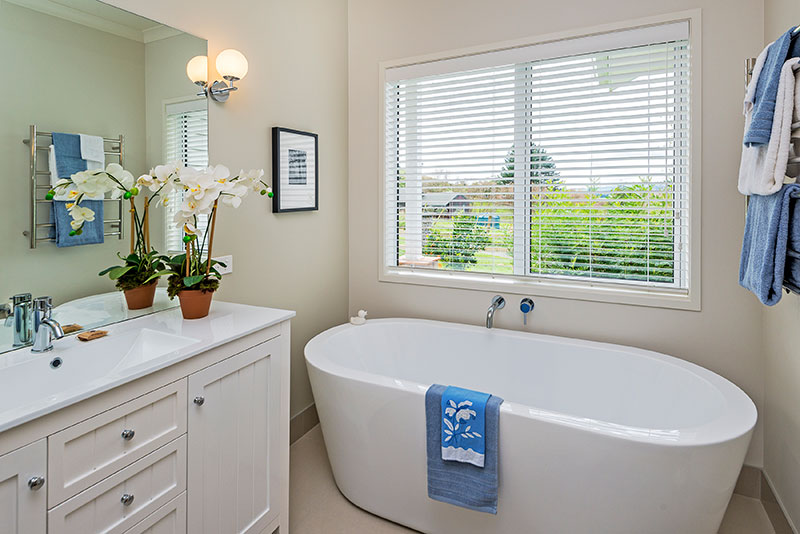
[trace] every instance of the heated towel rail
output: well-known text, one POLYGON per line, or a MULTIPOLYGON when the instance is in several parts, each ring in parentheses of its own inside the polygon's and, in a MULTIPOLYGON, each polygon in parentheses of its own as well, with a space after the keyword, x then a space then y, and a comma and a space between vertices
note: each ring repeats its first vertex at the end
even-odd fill
MULTIPOLYGON (((749 58, 745 60, 745 89, 749 85, 752 78, 754 68, 756 62, 756 58, 749 58)), ((791 142, 800 144, 800 122, 794 122, 791 126, 791 142)), ((799 287, 784 279, 783 286, 787 293, 791 293, 800 294, 800 287, 799 287)), ((798 259, 800 259, 800 251, 796 251, 791 248, 787 250, 787 256, 798 259)), ((800 165, 800 157, 793 157, 788 160, 788 165, 800 165)), ((796 199, 800 199, 800 194, 796 193, 792 193, 791 198, 796 199)), ((747 209, 749 196, 745 196, 745 212, 747 209)), ((795 73, 800 69, 800 64, 794 67, 795 73)), ((797 172, 792 172, 796 177, 799 173, 797 172)))
MULTIPOLYGON (((40 242, 55 242, 51 231, 55 226, 50 220, 50 210, 49 205, 54 201, 44 198, 51 187, 48 155, 49 147, 52 143, 52 132, 39 131, 35 125, 30 125, 29 138, 22 140, 30 148, 30 165, 29 169, 30 189, 30 229, 22 232, 30 241, 30 248, 35 249, 40 242), (40 206, 49 206, 41 211, 40 206), (46 222, 42 221, 46 217, 46 222)), ((104 237, 116 236, 123 240, 123 215, 124 211, 123 198, 118 199, 104 199, 108 203, 116 204, 118 208, 116 218, 104 217, 104 237)), ((117 158, 118 164, 123 165, 124 149, 124 139, 122 134, 115 138, 103 138, 106 157, 117 158)))

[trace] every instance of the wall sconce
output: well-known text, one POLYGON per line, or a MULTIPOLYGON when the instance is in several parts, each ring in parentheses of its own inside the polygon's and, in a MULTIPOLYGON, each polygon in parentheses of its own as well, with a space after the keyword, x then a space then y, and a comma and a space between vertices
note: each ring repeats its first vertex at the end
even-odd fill
POLYGON ((214 100, 221 103, 227 101, 231 92, 238 90, 233 83, 244 78, 248 71, 248 61, 242 53, 234 49, 226 49, 219 53, 216 59, 216 68, 225 81, 217 80, 210 84, 208 82, 208 56, 195 56, 187 63, 186 70, 187 75, 192 82, 204 89, 198 96, 209 96, 214 100))

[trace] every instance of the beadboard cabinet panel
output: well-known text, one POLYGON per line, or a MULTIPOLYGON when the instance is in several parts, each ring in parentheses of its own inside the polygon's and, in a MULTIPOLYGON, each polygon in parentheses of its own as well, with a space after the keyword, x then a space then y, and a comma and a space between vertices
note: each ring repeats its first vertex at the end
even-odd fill
POLYGON ((47 454, 46 440, 43 439, 0 457, 0 534, 46 534, 46 509, 47 503, 45 485, 47 454))
POLYGON ((189 464, 188 527, 193 534, 214 534, 219 533, 258 534, 271 522, 279 511, 273 500, 273 486, 270 465, 277 443, 278 428, 272 422, 278 418, 280 377, 273 364, 280 346, 276 339, 252 348, 189 377, 189 398, 192 405, 189 410, 189 464))

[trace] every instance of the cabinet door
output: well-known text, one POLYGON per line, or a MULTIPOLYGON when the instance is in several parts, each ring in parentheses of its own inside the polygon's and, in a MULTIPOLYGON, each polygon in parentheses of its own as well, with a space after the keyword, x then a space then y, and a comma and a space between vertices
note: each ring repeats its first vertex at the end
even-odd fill
POLYGON ((0 534, 46 534, 47 507, 46 492, 44 488, 47 456, 46 440, 44 439, 0 457, 0 534))
POLYGON ((279 338, 256 346, 190 376, 188 386, 189 417, 188 422, 188 531, 194 534, 215 534, 222 533, 259 534, 277 515, 280 508, 273 491, 277 484, 271 465, 278 449, 279 400, 280 376, 273 358, 280 349, 279 338))

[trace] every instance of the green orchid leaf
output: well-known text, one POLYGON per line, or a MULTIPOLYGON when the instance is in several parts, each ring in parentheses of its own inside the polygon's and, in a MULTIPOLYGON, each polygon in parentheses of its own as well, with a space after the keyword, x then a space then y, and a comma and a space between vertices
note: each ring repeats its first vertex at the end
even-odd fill
POLYGON ((110 279, 115 280, 119 278, 134 268, 133 266, 120 266, 113 269, 108 273, 110 279))
POLYGON ((205 275, 195 275, 193 276, 185 277, 183 280, 184 286, 189 287, 190 287, 202 281, 205 277, 205 275))
POLYGON ((120 267, 115 265, 107 268, 98 273, 98 276, 103 276, 107 274, 114 269, 120 267))
POLYGON ((145 285, 147 284, 153 280, 158 278, 162 276, 165 276, 173 274, 173 272, 169 270, 164 270, 155 273, 145 280, 145 282, 141 285, 145 285))

